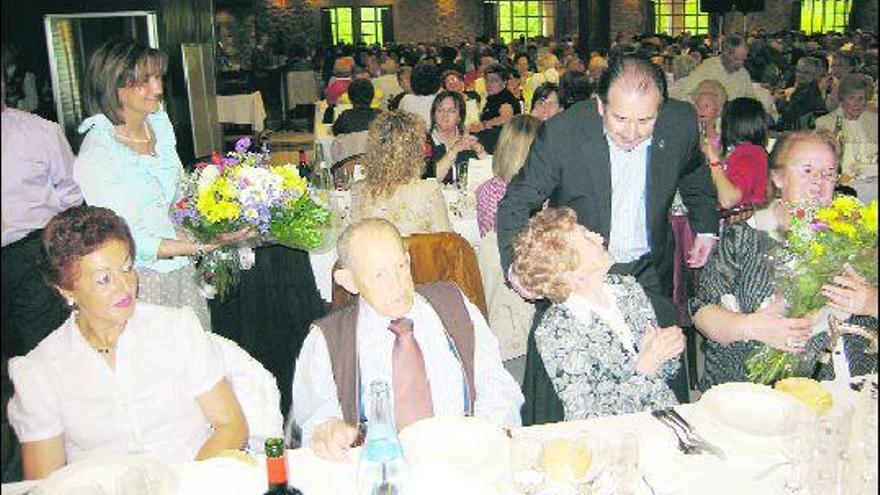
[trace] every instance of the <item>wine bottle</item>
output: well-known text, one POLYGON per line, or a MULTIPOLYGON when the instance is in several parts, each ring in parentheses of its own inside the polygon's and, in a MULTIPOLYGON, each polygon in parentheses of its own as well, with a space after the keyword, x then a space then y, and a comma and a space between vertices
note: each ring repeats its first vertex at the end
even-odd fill
POLYGON ((264 495, 303 495, 301 491, 288 485, 288 471, 286 459, 286 452, 283 438, 268 438, 264 443, 266 458, 266 463, 268 479, 268 489, 264 495))

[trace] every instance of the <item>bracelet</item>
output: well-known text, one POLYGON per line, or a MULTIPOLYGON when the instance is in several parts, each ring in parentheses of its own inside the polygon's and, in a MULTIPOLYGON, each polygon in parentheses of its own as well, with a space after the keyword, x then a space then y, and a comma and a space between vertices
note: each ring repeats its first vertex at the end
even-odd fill
POLYGON ((710 161, 709 164, 710 168, 718 168, 722 166, 722 162, 720 161, 710 161))
POLYGON ((195 245, 194 253, 191 255, 194 257, 200 258, 204 257, 205 253, 204 246, 202 243, 197 242, 193 244, 195 245))

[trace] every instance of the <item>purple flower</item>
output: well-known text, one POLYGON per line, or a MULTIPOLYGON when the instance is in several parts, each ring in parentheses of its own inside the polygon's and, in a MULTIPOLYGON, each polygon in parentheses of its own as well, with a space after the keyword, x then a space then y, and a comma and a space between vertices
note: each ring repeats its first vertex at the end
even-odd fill
POLYGON ((245 136, 241 138, 236 142, 235 146, 235 150, 240 153, 244 153, 246 151, 251 147, 252 141, 250 137, 245 136))
POLYGON ((827 230, 829 226, 828 225, 827 223, 817 220, 815 220, 809 224, 813 231, 820 231, 827 230))

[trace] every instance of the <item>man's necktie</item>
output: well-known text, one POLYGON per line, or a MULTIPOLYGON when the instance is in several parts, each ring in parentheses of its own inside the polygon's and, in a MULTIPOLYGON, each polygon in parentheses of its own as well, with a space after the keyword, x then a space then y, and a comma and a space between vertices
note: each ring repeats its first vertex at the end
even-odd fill
POLYGON ((406 426, 420 419, 433 416, 433 411, 430 387, 426 372, 423 356, 418 344, 414 337, 412 320, 405 318, 401 318, 392 321, 388 328, 395 334, 395 340, 392 356, 392 370, 395 416, 398 430, 402 430, 406 426))

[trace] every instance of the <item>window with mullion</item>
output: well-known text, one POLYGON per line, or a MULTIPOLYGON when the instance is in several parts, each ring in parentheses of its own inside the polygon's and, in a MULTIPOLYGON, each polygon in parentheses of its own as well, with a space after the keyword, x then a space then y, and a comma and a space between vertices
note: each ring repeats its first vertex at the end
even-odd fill
POLYGON ((801 19, 800 28, 808 34, 819 33, 823 33, 831 31, 844 32, 848 27, 847 22, 852 4, 852 0, 801 0, 801 19))
POLYGON ((655 25, 657 33, 663 33, 673 36, 679 35, 688 30, 691 34, 709 34, 709 14, 701 12, 700 0, 655 0, 655 25))

